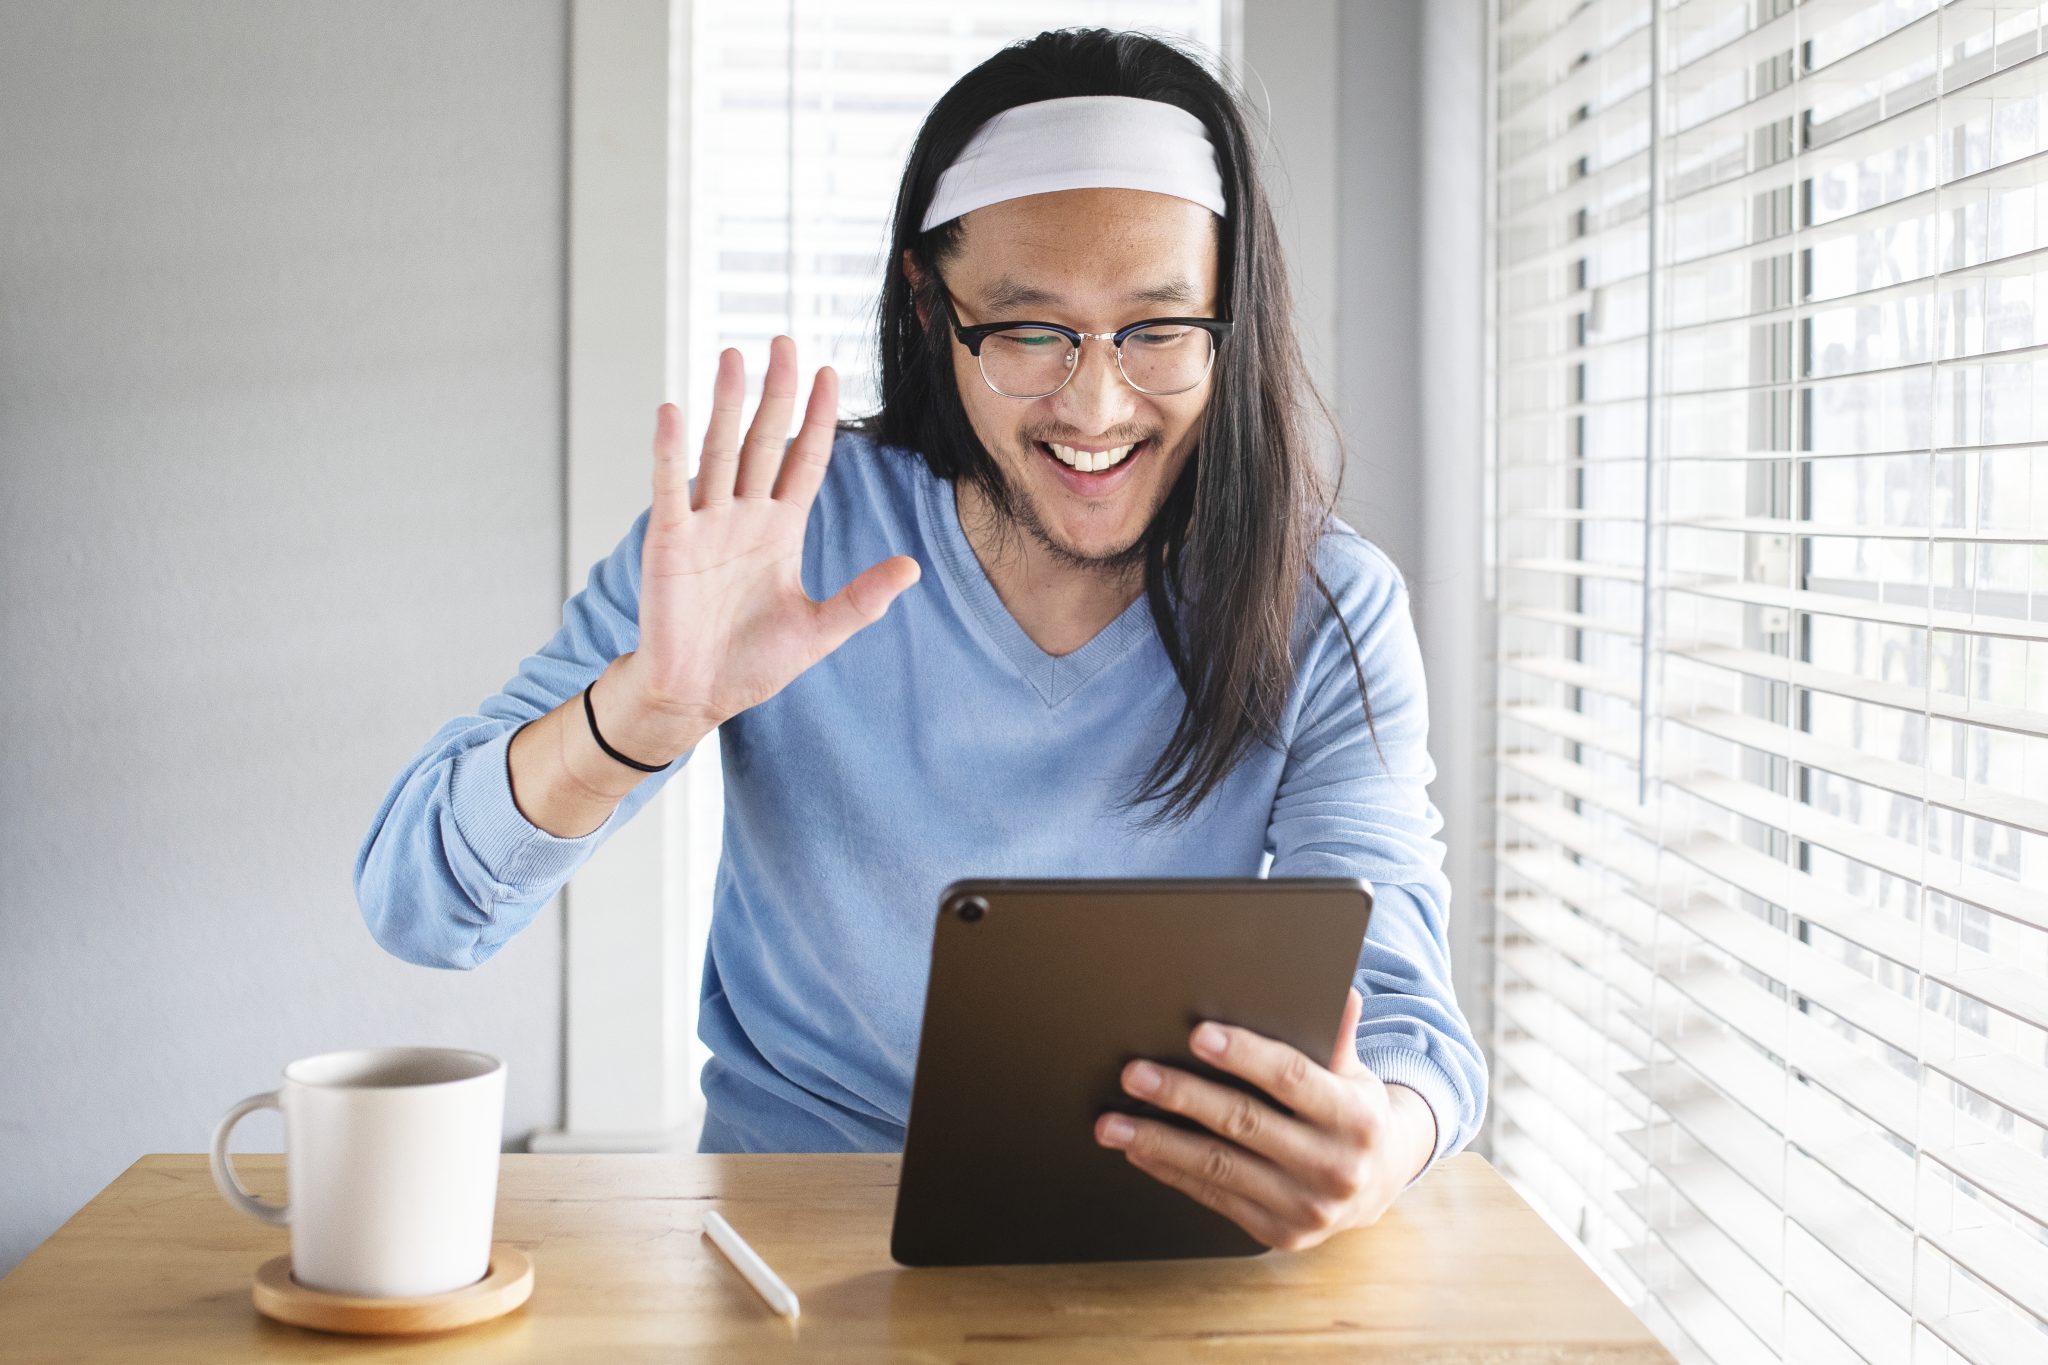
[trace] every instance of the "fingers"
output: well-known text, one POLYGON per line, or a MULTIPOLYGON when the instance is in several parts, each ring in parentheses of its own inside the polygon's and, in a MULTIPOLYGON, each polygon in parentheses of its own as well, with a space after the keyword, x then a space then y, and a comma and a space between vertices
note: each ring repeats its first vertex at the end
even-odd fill
MULTIPOLYGON (((711 411, 698 471, 694 507, 722 504, 734 497, 778 497, 807 506, 821 483, 837 424, 838 390, 836 371, 823 366, 816 375, 801 430, 793 441, 787 435, 795 388, 795 347, 792 338, 780 334, 772 339, 762 397, 743 444, 739 436, 739 420, 744 404, 744 363, 739 350, 730 347, 720 353, 711 411)), ((684 482, 679 466, 674 481, 684 482)))
POLYGON ((1345 1125, 1354 1118, 1355 1097, 1346 1081, 1296 1048, 1243 1028, 1205 1021, 1190 1036, 1194 1053, 1218 1068, 1250 1081, 1309 1125, 1330 1130, 1345 1125))
POLYGON ((738 422, 744 396, 743 360, 736 348, 727 348, 720 353, 716 378, 714 382, 711 414, 700 458, 693 506, 699 508, 728 502, 732 494, 739 450, 738 422))
POLYGON ((801 428, 784 455, 772 496, 802 508, 808 508, 822 482, 828 464, 837 427, 838 389, 836 371, 827 365, 817 371, 801 428))
POLYGON ((918 580, 920 571, 917 561, 907 556, 894 556, 868 568, 827 601, 816 604, 816 658, 822 658, 859 630, 879 619, 898 595, 918 580))
POLYGON ((1163 1109, 1192 1119, 1222 1137, 1281 1166, 1300 1172, 1320 1173, 1325 1166, 1334 1167, 1329 1141, 1303 1122, 1242 1091, 1174 1068, 1163 1067, 1141 1059, 1127 1064, 1121 1077, 1124 1090, 1163 1109))
POLYGON ((653 447, 654 460, 652 509, 650 513, 650 526, 674 527, 686 519, 689 512, 690 489, 682 449, 681 412, 673 403, 663 403, 658 408, 653 447))
POLYGON ((1312 1196, 1266 1159, 1219 1141, 1158 1122, 1132 1120, 1136 1131, 1124 1153, 1131 1164, 1238 1223, 1270 1246, 1287 1237, 1291 1228, 1316 1221, 1321 1215, 1312 1196))
POLYGON ((781 334, 771 340, 769 360, 760 403, 740 454, 734 492, 740 498, 769 496, 787 439, 796 386, 794 340, 781 334))

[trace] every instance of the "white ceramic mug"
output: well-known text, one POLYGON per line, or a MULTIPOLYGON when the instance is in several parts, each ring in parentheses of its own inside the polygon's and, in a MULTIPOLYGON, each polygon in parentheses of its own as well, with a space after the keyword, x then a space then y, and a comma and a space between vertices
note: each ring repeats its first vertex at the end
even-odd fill
POLYGON ((289 1226, 293 1279, 310 1289, 371 1297, 407 1297, 445 1292, 476 1282, 488 1272, 502 1127, 506 1068, 498 1058, 453 1048, 411 1047, 333 1052, 290 1063, 280 1090, 249 1096, 228 1110, 213 1135, 210 1164, 215 1182, 228 1203, 267 1223, 289 1226), (229 1133, 244 1115, 264 1107, 279 1109, 284 1119, 288 1203, 274 1206, 252 1197, 235 1178, 228 1160, 229 1133))

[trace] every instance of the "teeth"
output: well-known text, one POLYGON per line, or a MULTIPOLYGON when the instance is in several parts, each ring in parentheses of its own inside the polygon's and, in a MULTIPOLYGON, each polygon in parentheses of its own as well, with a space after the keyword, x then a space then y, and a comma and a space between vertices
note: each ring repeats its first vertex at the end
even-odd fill
POLYGON ((1047 442, 1048 446, 1062 462, 1082 472, 1098 472, 1107 469, 1123 460, 1135 446, 1127 445, 1099 452, 1080 451, 1057 443, 1047 442))

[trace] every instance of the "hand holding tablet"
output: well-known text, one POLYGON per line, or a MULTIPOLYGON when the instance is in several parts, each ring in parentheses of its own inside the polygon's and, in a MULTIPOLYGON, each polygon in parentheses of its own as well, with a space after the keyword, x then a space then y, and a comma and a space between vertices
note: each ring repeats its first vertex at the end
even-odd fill
POLYGON ((1132 1165, 1230 1219, 1269 1247, 1298 1251, 1318 1244, 1336 1232, 1373 1223, 1426 1162, 1435 1145, 1435 1118, 1413 1089, 1383 1084, 1358 1058, 1354 1038, 1363 1002, 1353 986, 1327 1063, 1249 1030, 1204 1021, 1190 1036, 1195 1055, 1260 1087, 1278 1106, 1180 1070, 1138 1059, 1123 1069, 1125 1092, 1200 1123, 1214 1136, 1199 1136, 1167 1123, 1107 1113, 1096 1123, 1096 1140, 1123 1153, 1132 1165))
MULTIPOLYGON (((1134 1124, 1137 1155, 1169 1167, 1166 1143, 1217 1142, 1198 1115, 1173 1109, 1175 1103, 1282 1118, 1304 1130, 1316 1122, 1259 1086, 1253 1038, 1316 1060, 1321 1079, 1360 1096, 1347 1118, 1360 1131, 1374 1123, 1366 1086, 1320 1069, 1349 1014, 1346 1003, 1370 915, 1370 889, 1359 879, 1242 879, 956 882, 941 898, 891 1249, 903 1265, 986 1264, 1251 1255, 1310 1232, 1236 1217, 1150 1173, 1096 1138, 1105 1111, 1122 1111, 1134 1124), (1158 1065, 1166 1082, 1152 1101, 1129 1093, 1121 1080, 1140 1058, 1158 1065), (1211 1062, 1193 1046, 1193 1031, 1206 1020, 1226 1023, 1226 1048, 1211 1062), (1232 1110, 1236 1095, 1260 1107, 1232 1110)), ((1338 1092, 1294 1089, 1295 1098, 1310 1107, 1338 1092)), ((1248 1195, 1212 1179, 1218 1195, 1248 1195)), ((1233 1157, 1239 1177, 1259 1169, 1233 1157)), ((1268 1123, 1271 1135, 1296 1133, 1268 1123)))

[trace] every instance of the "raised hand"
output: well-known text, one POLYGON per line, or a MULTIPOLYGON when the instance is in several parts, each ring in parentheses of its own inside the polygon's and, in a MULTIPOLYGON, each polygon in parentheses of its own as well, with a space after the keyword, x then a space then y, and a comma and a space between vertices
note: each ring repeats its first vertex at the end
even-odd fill
POLYGON ((678 409, 666 403, 657 412, 652 504, 643 547, 638 648, 622 660, 616 687, 608 680, 596 694, 605 704, 607 738, 627 753, 649 762, 668 762, 726 719, 769 698, 884 612, 920 576, 916 560, 898 554, 871 566, 824 602, 810 600, 800 582, 804 527, 831 455, 838 403, 837 374, 828 366, 817 371, 799 433, 783 450, 796 388, 795 342, 781 335, 772 340, 762 399, 742 444, 738 430, 744 390, 741 354, 729 348, 719 356, 712 408, 693 495, 686 476, 678 409))

